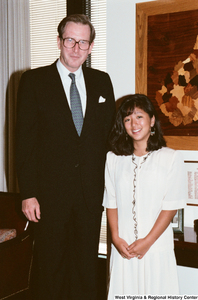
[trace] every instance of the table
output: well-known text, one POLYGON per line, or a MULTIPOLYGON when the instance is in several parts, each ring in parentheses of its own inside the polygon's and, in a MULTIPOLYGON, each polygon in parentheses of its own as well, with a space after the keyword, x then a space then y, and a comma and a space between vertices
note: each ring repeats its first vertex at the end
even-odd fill
POLYGON ((193 228, 188 227, 184 227, 184 232, 183 234, 179 233, 175 233, 174 236, 175 255, 176 257, 177 265, 190 267, 194 268, 198 268, 198 245, 197 241, 198 241, 197 235, 193 228))

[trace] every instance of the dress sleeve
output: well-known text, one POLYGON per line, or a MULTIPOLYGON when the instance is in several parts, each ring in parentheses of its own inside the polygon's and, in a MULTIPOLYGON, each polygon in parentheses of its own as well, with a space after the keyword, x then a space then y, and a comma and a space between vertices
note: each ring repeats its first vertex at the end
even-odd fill
POLYGON ((163 201, 162 210, 172 210, 184 208, 186 204, 187 196, 187 174, 185 168, 184 161, 182 155, 179 151, 174 151, 174 153, 172 157, 172 161, 169 166, 169 170, 167 175, 166 186, 166 192, 163 201))
POLYGON ((115 182, 114 178, 115 170, 115 160, 116 156, 111 152, 108 152, 107 154, 107 158, 105 168, 105 186, 103 202, 103 206, 106 208, 113 208, 111 209, 117 208, 116 194, 115 191, 115 182))

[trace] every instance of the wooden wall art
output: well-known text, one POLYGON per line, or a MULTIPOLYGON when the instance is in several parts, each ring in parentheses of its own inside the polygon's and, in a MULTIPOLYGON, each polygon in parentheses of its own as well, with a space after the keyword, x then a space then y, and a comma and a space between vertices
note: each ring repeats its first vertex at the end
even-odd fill
POLYGON ((198 1, 190 0, 160 0, 149 2, 136 4, 136 93, 144 93, 152 100, 159 115, 167 144, 171 148, 182 150, 198 150, 198 1))

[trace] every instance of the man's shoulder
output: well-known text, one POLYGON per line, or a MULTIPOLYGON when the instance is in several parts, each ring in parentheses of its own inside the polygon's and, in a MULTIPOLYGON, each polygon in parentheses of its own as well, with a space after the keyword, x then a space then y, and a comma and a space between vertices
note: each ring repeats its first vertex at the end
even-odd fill
POLYGON ((94 85, 98 84, 97 85, 97 86, 103 89, 106 87, 108 89, 111 84, 112 86, 111 80, 109 74, 103 71, 96 69, 87 67, 83 67, 83 72, 85 80, 86 81, 92 83, 94 85))
POLYGON ((83 69, 82 67, 84 74, 86 74, 92 76, 97 76, 101 77, 100 76, 104 77, 105 75, 105 77, 109 75, 105 72, 98 69, 90 68, 92 67, 87 67, 83 66, 83 69))
POLYGON ((45 73, 46 76, 51 73, 51 72, 56 71, 56 62, 53 63, 49 65, 39 67, 32 69, 30 69, 24 72, 23 75, 23 76, 32 77, 32 76, 35 77, 41 75, 42 77, 45 73))
POLYGON ((45 78, 49 78, 49 77, 54 75, 57 71, 56 64, 56 62, 55 62, 50 65, 44 66, 42 66, 34 69, 30 69, 26 71, 22 74, 22 80, 29 80, 27 79, 34 81, 38 81, 45 78))

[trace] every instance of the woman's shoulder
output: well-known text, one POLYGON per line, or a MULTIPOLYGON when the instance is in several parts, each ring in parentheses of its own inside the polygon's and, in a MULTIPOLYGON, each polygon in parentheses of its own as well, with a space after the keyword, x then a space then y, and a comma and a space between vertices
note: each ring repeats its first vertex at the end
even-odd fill
POLYGON ((106 159, 108 163, 114 163, 125 160, 130 156, 121 155, 117 155, 111 151, 110 150, 107 154, 106 159))
POLYGON ((115 160, 120 156, 118 156, 111 151, 110 150, 107 154, 106 159, 107 161, 111 161, 115 160))
POLYGON ((163 147, 157 151, 160 155, 167 155, 165 154, 170 155, 172 155, 177 151, 173 149, 168 147, 163 147))
POLYGON ((107 153, 107 158, 118 159, 123 159, 132 155, 118 155, 111 151, 110 151, 108 152, 107 153))
POLYGON ((175 160, 179 159, 180 161, 183 160, 183 157, 180 151, 167 147, 162 147, 162 148, 156 151, 154 151, 154 152, 156 156, 160 156, 162 159, 167 160, 175 160))

